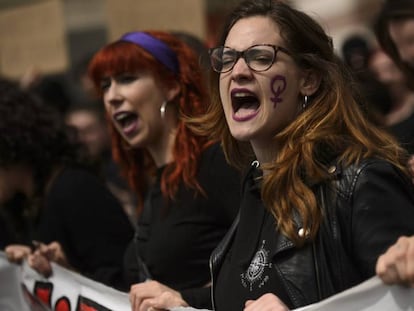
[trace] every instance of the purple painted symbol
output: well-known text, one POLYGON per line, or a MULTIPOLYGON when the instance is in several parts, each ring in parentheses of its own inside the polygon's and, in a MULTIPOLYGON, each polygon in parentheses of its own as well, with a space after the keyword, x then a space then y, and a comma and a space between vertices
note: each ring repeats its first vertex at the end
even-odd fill
POLYGON ((274 108, 276 108, 277 103, 282 102, 283 99, 280 97, 286 88, 287 85, 285 76, 277 75, 272 79, 271 84, 271 90, 274 96, 269 99, 274 103, 274 108))

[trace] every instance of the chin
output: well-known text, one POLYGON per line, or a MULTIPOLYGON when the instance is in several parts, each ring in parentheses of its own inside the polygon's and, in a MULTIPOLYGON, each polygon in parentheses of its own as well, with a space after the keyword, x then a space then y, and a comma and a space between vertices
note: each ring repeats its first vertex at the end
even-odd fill
POLYGON ((144 146, 146 145, 141 142, 133 142, 129 141, 128 144, 131 147, 129 148, 135 149, 142 148, 146 147, 144 146))
POLYGON ((243 141, 244 142, 249 141, 253 138, 252 137, 251 133, 244 132, 238 131, 231 131, 231 136, 232 134, 233 138, 239 141, 243 141))
POLYGON ((145 146, 145 140, 146 140, 144 135, 137 133, 137 134, 129 136, 122 134, 122 137, 126 145, 130 147, 131 148, 139 148, 143 147, 144 144, 145 146))

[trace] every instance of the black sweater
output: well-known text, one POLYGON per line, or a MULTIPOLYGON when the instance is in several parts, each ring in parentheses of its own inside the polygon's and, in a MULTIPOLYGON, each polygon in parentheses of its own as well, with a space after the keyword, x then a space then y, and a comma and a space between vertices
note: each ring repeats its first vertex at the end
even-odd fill
MULTIPOLYGON (((136 243, 132 241, 125 255, 126 274, 129 285, 140 281, 137 272, 136 246, 140 255, 147 266, 152 278, 170 287, 180 291, 186 301, 194 307, 207 308, 211 306, 209 290, 204 287, 210 283, 209 262, 209 256, 231 225, 240 205, 240 186, 241 182, 239 173, 227 165, 221 148, 217 145, 213 145, 203 153, 198 170, 197 179, 207 195, 197 194, 181 184, 175 200, 166 204, 164 200, 160 189, 159 178, 149 194, 150 198, 150 208, 145 208, 138 223, 140 229, 136 243)), ((158 176, 163 172, 159 169, 158 176)))
POLYGON ((85 170, 79 169, 65 168, 53 182, 45 198, 45 203, 37 230, 37 239, 45 243, 56 241, 60 242, 66 254, 71 265, 80 273, 95 280, 116 288, 121 288, 123 284, 122 266, 123 254, 129 242, 133 236, 133 228, 120 204, 99 178, 85 170))

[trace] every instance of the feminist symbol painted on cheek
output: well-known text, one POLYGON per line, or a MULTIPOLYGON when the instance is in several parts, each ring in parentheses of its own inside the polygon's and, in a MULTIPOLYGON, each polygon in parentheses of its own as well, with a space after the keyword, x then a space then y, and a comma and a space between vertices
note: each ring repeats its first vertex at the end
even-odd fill
POLYGON ((286 88, 287 84, 285 76, 277 75, 271 80, 271 90, 274 96, 269 99, 274 103, 273 107, 276 108, 277 104, 283 101, 281 100, 284 100, 280 97, 286 88))

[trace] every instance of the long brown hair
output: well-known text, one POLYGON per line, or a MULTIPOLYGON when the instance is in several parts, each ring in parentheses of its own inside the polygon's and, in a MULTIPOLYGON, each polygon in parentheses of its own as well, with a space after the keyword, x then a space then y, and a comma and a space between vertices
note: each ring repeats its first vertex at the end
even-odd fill
MULTIPOLYGON (((141 70, 149 70, 165 87, 178 82, 181 90, 173 102, 178 111, 179 119, 176 138, 173 148, 173 162, 168 164, 164 170, 161 179, 161 189, 165 198, 173 200, 181 182, 199 192, 204 193, 196 178, 198 163, 202 152, 211 142, 204 136, 193 133, 184 121, 185 118, 203 115, 206 111, 209 101, 208 96, 196 55, 188 46, 171 34, 159 31, 146 31, 144 32, 166 43, 177 56, 179 64, 179 72, 178 76, 157 60, 149 53, 141 47, 131 42, 117 41, 106 46, 96 53, 90 63, 88 72, 98 92, 102 78, 128 72, 133 72, 141 70)), ((148 188, 151 177, 155 171, 155 165, 149 153, 144 148, 132 149, 126 147, 122 138, 114 127, 112 122, 108 122, 112 133, 112 150, 114 158, 120 165, 122 171, 127 178, 130 185, 136 192, 139 200, 138 211, 142 210, 144 194, 148 188)))
MULTIPOLYGON (((286 47, 299 67, 312 70, 322 78, 318 91, 310 97, 310 104, 292 123, 274 136, 274 140, 280 148, 277 157, 265 167, 271 171, 263 177, 262 196, 265 205, 275 217, 279 229, 299 246, 304 243, 298 235, 292 215, 297 212, 301 217, 304 229, 314 238, 319 228, 322 218, 322 214, 312 187, 331 178, 326 168, 330 160, 337 159, 345 165, 359 161, 364 158, 373 156, 385 159, 404 171, 407 155, 398 145, 392 137, 369 122, 360 108, 359 97, 353 85, 351 75, 345 68, 340 60, 335 56, 331 40, 317 23, 307 15, 275 0, 253 0, 244 2, 233 11, 228 20, 220 44, 222 45, 233 25, 240 19, 253 16, 264 16, 273 20, 278 26, 286 47)), ((248 143, 237 141, 232 137, 224 116, 219 91, 219 74, 210 71, 212 104, 207 114, 193 123, 201 133, 209 133, 214 137, 221 138, 227 158, 235 167, 246 168, 256 156, 248 143)))

